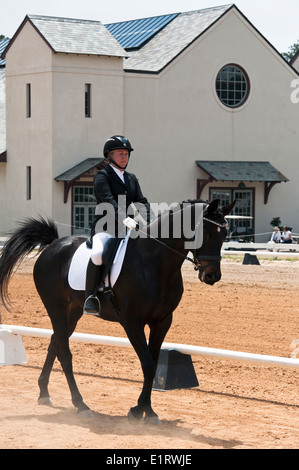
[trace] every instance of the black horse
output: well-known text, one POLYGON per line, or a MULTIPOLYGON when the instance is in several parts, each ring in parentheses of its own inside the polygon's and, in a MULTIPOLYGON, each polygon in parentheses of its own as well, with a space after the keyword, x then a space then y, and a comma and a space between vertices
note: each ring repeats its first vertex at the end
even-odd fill
MULTIPOLYGON (((129 240, 122 270, 114 286, 112 299, 103 293, 99 293, 102 306, 101 318, 111 321, 118 321, 123 327, 140 360, 144 377, 143 387, 136 407, 131 408, 128 415, 130 419, 141 419, 144 415, 147 422, 157 424, 161 421, 151 407, 151 392, 161 346, 172 321, 172 314, 182 298, 183 286, 181 267, 188 254, 183 234, 178 238, 171 237, 171 229, 168 240, 138 237, 129 240), (144 330, 145 325, 149 326, 150 332, 148 344, 144 330)), ((69 338, 74 331, 81 316, 85 292, 72 290, 68 283, 68 272, 73 254, 80 244, 86 241, 86 237, 70 236, 59 239, 55 223, 41 219, 26 219, 4 244, 0 261, 0 295, 5 308, 9 308, 8 284, 13 271, 26 255, 38 247, 41 252, 34 266, 34 279, 36 287, 51 320, 53 331, 46 359, 38 381, 40 390, 39 404, 51 404, 48 388, 50 374, 56 357, 60 362, 70 389, 73 403, 81 416, 92 416, 77 387, 72 368, 72 356, 69 346, 69 338)), ((192 261, 199 271, 199 279, 203 282, 212 285, 221 279, 220 260, 220 250, 226 235, 226 225, 225 216, 232 210, 234 203, 223 208, 218 208, 219 200, 204 205, 203 238, 202 246, 198 249, 191 250, 194 257, 192 261)), ((163 216, 152 223, 159 224, 163 216)), ((170 226, 174 217, 169 216, 170 226)), ((189 201, 193 204, 200 201, 189 201)))

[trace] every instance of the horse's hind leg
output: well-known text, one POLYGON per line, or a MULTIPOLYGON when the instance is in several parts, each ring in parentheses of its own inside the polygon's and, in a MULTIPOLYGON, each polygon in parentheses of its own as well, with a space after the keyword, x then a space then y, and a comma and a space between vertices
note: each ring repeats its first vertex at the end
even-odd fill
POLYGON ((63 302, 63 300, 56 299, 55 306, 48 300, 44 302, 52 323, 54 333, 48 350, 48 354, 39 379, 40 393, 39 403, 44 403, 50 400, 48 390, 49 377, 56 357, 57 357, 61 365, 69 386, 73 405, 78 409, 78 416, 86 418, 91 418, 92 414, 89 408, 84 402, 76 383, 73 372, 72 361, 72 355, 69 346, 69 339, 75 328, 78 320, 82 314, 82 307, 80 307, 63 302))
MULTIPOLYGON (((73 372, 72 361, 72 355, 69 346, 69 338, 73 332, 76 324, 82 313, 82 306, 79 313, 75 322, 72 322, 72 328, 67 321, 67 317, 60 316, 58 322, 52 321, 56 344, 57 346, 57 355, 67 380, 70 390, 73 405, 78 409, 78 415, 83 418, 91 418, 92 414, 88 406, 84 402, 76 383, 73 372)), ((71 306, 69 306, 69 318, 71 315, 71 306)), ((75 310, 72 314, 76 314, 75 310)))
POLYGON ((52 368, 55 360, 57 356, 57 352, 56 347, 54 335, 52 335, 46 359, 40 375, 38 380, 38 384, 40 389, 40 395, 38 401, 39 404, 44 405, 52 405, 52 403, 48 390, 49 379, 52 368))

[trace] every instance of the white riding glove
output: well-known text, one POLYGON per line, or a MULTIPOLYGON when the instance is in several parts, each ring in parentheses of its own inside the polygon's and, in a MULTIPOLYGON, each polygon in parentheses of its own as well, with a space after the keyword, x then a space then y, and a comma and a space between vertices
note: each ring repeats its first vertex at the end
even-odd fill
POLYGON ((138 230, 139 226, 139 225, 135 220, 130 217, 127 217, 127 218, 123 220, 123 224, 128 228, 131 230, 136 229, 134 230, 138 230))

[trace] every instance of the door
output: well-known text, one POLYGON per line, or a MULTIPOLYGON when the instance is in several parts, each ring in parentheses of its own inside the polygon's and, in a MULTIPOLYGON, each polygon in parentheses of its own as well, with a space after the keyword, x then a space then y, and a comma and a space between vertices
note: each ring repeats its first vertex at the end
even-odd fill
POLYGON ((231 214, 241 218, 229 219, 229 227, 228 231, 231 239, 238 241, 249 241, 253 240, 254 228, 254 189, 246 188, 220 188, 218 189, 210 188, 210 201, 217 198, 220 199, 220 205, 223 206, 229 204, 236 199, 236 204, 231 214), (242 219, 241 217, 251 217, 247 218, 242 219))

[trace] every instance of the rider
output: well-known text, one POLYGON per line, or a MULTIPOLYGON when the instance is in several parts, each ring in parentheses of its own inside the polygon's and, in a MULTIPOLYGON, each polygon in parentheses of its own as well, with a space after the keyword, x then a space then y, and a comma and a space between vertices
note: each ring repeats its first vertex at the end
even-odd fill
MULTIPOLYGON (((130 229, 138 229, 138 223, 132 218, 127 217, 127 210, 131 203, 141 203, 146 209, 146 215, 147 223, 150 222, 151 214, 150 205, 146 197, 142 193, 139 183, 135 175, 125 171, 128 164, 131 152, 134 150, 126 137, 119 135, 114 135, 105 142, 103 150, 104 157, 108 163, 105 168, 99 171, 96 176, 94 182, 94 191, 98 206, 102 203, 110 203, 113 207, 113 216, 114 233, 110 233, 111 236, 104 246, 101 265, 95 265, 91 258, 87 268, 85 293, 86 297, 83 312, 89 314, 100 314, 101 308, 99 300, 97 296, 98 287, 102 284, 121 240, 124 236, 119 233, 119 228, 125 219, 125 225, 130 229), (119 207, 119 196, 125 199, 125 207, 119 207)), ((91 229, 90 246, 92 243, 92 237, 98 231, 102 232, 106 229, 112 227, 109 223, 105 225, 98 230, 96 225, 103 220, 104 214, 96 215, 91 229)))

